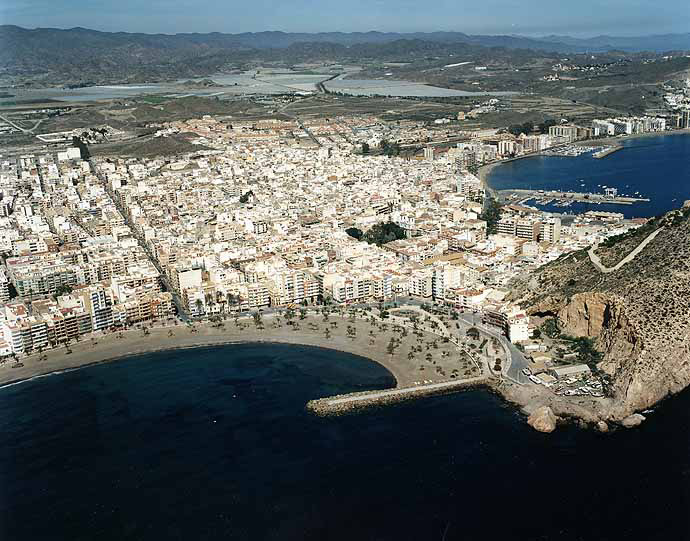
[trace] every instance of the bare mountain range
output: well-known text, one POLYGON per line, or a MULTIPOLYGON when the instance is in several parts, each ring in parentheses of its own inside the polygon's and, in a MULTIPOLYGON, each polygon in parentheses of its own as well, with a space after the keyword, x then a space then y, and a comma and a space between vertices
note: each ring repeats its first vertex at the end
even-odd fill
POLYGON ((289 33, 273 31, 232 34, 217 33, 153 34, 96 31, 83 28, 61 29, 48 28, 28 29, 10 25, 0 26, 0 74, 31 80, 63 84, 93 82, 137 82, 189 77, 203 77, 223 69, 243 67, 252 62, 275 61, 289 63, 316 61, 350 62, 365 61, 413 61, 432 56, 463 54, 483 59, 498 57, 508 62, 514 58, 518 63, 533 55, 557 57, 562 54, 601 51, 648 51, 690 50, 690 33, 628 38, 604 36, 588 39, 581 39, 564 36, 549 36, 540 38, 506 35, 470 35, 459 32, 402 33, 363 32, 289 33))

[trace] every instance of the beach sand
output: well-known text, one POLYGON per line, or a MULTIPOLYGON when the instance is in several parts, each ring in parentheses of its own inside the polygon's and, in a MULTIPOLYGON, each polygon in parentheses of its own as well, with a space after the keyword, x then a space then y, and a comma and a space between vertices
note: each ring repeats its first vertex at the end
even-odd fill
POLYGON ((398 386, 406 386, 421 380, 446 381, 452 370, 463 367, 458 351, 452 344, 446 344, 436 335, 425 332, 423 338, 419 338, 410 331, 392 356, 386 350, 391 337, 400 338, 400 333, 393 332, 393 324, 387 323, 388 330, 384 332, 367 321, 360 319, 354 321, 331 314, 328 323, 324 322, 322 316, 309 316, 304 320, 295 319, 301 328, 296 331, 283 320, 280 326, 272 316, 264 318, 264 330, 257 329, 251 319, 241 318, 239 327, 230 319, 224 322, 224 328, 218 328, 206 323, 195 325, 196 332, 182 324, 150 329, 150 334, 144 335, 143 330, 132 330, 95 336, 70 345, 71 354, 63 347, 45 351, 48 360, 41 360, 38 354, 22 357, 19 366, 10 361, 0 365, 0 386, 43 375, 157 351, 250 342, 281 343, 306 345, 338 350, 368 358, 384 366, 395 378, 398 386), (424 349, 412 359, 408 359, 408 353, 413 345, 421 345, 424 349), (356 338, 349 337, 346 331, 348 326, 356 327, 356 338), (329 339, 324 336, 327 324, 332 331, 329 339), (447 373, 444 377, 436 372, 437 365, 447 373), (427 353, 431 354, 436 366, 426 360, 427 353), (426 345, 432 341, 437 341, 438 349, 426 345), (331 328, 331 322, 337 322, 337 328, 331 328), (311 330, 310 325, 318 326, 318 330, 311 330), (373 330, 375 335, 368 334, 373 330))

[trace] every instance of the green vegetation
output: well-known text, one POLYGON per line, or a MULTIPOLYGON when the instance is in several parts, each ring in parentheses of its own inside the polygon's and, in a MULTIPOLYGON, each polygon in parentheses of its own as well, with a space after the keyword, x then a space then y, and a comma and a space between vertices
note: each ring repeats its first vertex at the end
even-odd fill
POLYGON ((253 191, 251 190, 250 190, 239 197, 239 202, 243 204, 248 202, 249 198, 254 195, 253 191))
POLYGON ((569 341, 573 350, 578 354, 578 361, 582 363, 594 366, 603 358, 603 354, 594 348, 594 339, 586 337, 573 337, 563 336, 562 338, 569 341))
POLYGON ((169 97, 154 95, 150 95, 138 98, 138 102, 154 105, 156 105, 170 101, 172 99, 169 97))
POLYGON ((55 298, 60 297, 60 296, 70 294, 73 290, 72 286, 66 285, 61 285, 56 288, 56 291, 54 295, 55 298))
POLYGON ((396 224, 392 222, 383 222, 375 225, 365 234, 364 239, 371 244, 382 245, 392 241, 402 239, 406 237, 404 230, 396 224))
POLYGON ((553 119, 546 119, 536 124, 530 120, 523 123, 513 124, 509 126, 508 130, 512 135, 518 136, 522 133, 529 135, 536 131, 543 134, 548 132, 550 127, 556 125, 557 121, 553 119))
MULTIPOLYGON (((603 354, 595 348, 594 339, 589 337, 575 337, 564 334, 559 329, 557 318, 550 318, 543 323, 541 327, 541 332, 552 339, 557 339, 568 343, 569 348, 576 353, 578 362, 590 365, 593 367, 603 358, 603 354)), ((539 329, 535 330, 536 333, 539 329)))
POLYGON ((558 324, 557 320, 554 318, 550 318, 545 321, 541 326, 540 331, 540 336, 542 332, 544 334, 549 338, 554 339, 559 337, 561 333, 558 324))
POLYGON ((370 244, 382 245, 392 241, 402 239, 406 237, 404 230, 399 226, 393 222, 382 222, 375 225, 365 233, 356 227, 346 228, 346 233, 350 236, 358 240, 363 240, 370 244))
POLYGON ((480 336, 479 330, 475 327, 472 327, 466 331, 466 336, 474 340, 478 340, 480 336))
POLYGON ((74 136, 72 140, 72 145, 80 150, 81 159, 86 160, 90 159, 90 153, 87 145, 78 136, 74 136))
POLYGON ((351 227, 346 229, 346 233, 350 236, 354 238, 359 241, 362 240, 363 235, 364 235, 363 231, 355 227, 351 227))
POLYGON ((633 229, 621 234, 609 237, 602 242, 602 246, 610 248, 622 241, 639 236, 644 237, 652 233, 657 228, 656 219, 652 219, 645 224, 638 228, 633 229))
POLYGON ((501 204, 492 197, 490 197, 485 208, 480 217, 483 220, 487 222, 487 230, 488 234, 493 234, 497 233, 497 224, 501 217, 501 204))
POLYGON ((534 122, 528 121, 523 124, 518 124, 512 125, 507 129, 512 135, 518 136, 522 133, 527 135, 531 134, 534 128, 534 122))
POLYGON ((387 140, 383 140, 380 147, 383 154, 387 156, 398 156, 401 150, 400 145, 396 142, 390 144, 387 140))

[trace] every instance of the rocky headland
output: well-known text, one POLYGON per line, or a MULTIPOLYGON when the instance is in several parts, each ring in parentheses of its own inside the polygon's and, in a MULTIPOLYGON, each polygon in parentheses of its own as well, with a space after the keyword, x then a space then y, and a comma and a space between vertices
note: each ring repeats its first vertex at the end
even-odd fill
POLYGON ((571 336, 591 338, 603 356, 596 367, 610 379, 607 398, 595 401, 554 400, 556 411, 560 405, 566 412, 591 422, 612 421, 633 427, 642 421, 635 413, 651 407, 669 395, 679 392, 690 384, 690 201, 682 208, 668 213, 627 234, 610 239, 596 248, 596 254, 605 267, 619 267, 613 272, 604 272, 592 262, 587 250, 571 253, 543 267, 535 274, 515 284, 514 297, 519 299, 532 315, 556 318, 560 331, 571 336), (656 235, 632 259, 627 257, 656 230, 656 235))

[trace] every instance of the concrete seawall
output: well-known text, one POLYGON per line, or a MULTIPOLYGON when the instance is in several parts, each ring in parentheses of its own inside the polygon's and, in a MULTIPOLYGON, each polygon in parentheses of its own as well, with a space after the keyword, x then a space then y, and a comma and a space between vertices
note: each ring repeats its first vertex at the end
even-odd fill
POLYGON ((623 147, 619 145, 618 145, 603 150, 595 153, 591 156, 596 159, 601 159, 606 157, 618 151, 623 149, 623 147))
POLYGON ((306 407, 310 411, 321 416, 335 415, 374 406, 390 404, 432 395, 446 394, 486 384, 490 381, 486 375, 474 378, 390 389, 360 392, 317 399, 308 402, 306 407))

